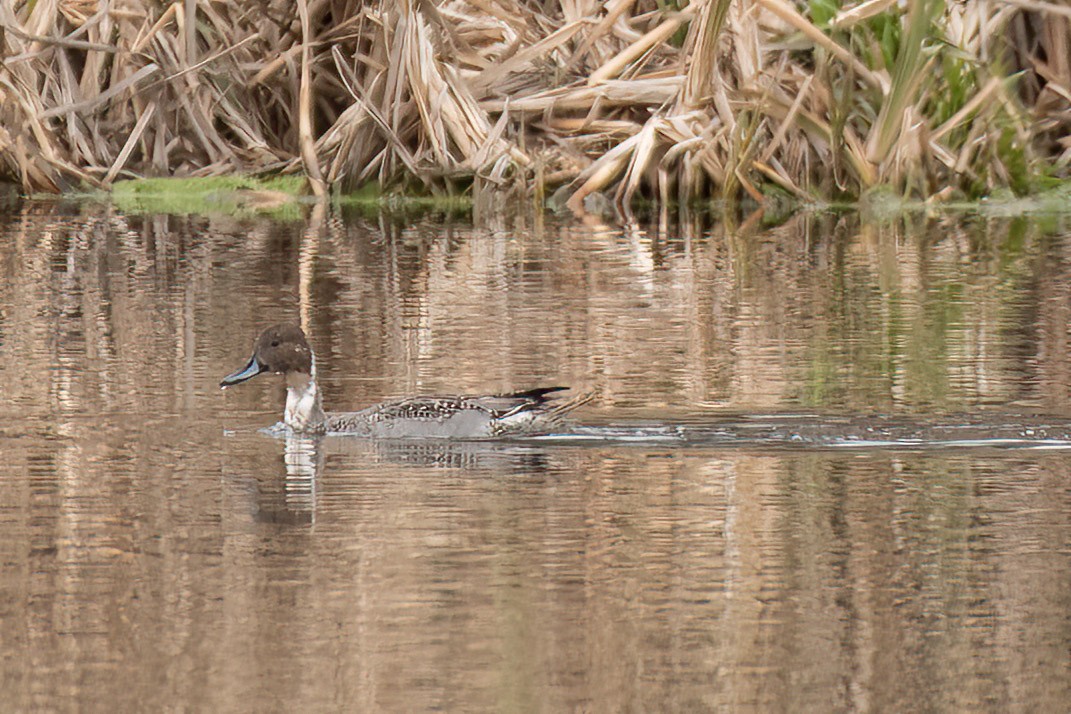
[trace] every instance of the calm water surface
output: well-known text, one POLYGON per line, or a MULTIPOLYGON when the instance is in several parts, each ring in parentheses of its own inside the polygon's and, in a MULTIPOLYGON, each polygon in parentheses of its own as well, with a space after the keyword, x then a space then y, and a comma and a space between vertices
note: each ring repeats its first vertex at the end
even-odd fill
POLYGON ((832 449, 604 441, 588 443, 402 444, 272 438, 257 432, 281 415, 283 385, 269 377, 220 393, 219 378, 244 363, 257 330, 278 319, 302 320, 317 351, 327 407, 352 409, 389 396, 436 391, 493 392, 561 382, 598 394, 579 416, 585 423, 646 428, 776 413, 1013 421, 1024 414, 1071 418, 1071 242, 1068 221, 1053 217, 908 219, 869 224, 852 215, 801 216, 774 227, 691 219, 663 228, 491 218, 482 221, 309 216, 303 221, 130 215, 100 207, 27 203, 0 214, 0 682, 10 711, 1067 711, 1071 704, 1071 452, 1059 449, 832 449))

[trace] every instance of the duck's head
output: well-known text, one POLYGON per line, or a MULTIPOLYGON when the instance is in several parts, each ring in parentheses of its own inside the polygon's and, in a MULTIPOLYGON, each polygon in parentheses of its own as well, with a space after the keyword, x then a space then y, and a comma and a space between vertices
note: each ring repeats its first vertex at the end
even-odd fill
POLYGON ((265 372, 288 374, 299 374, 311 376, 313 372, 313 353, 301 328, 293 324, 278 324, 265 329, 255 341, 253 353, 247 365, 243 368, 225 377, 220 384, 221 388, 239 384, 265 372))

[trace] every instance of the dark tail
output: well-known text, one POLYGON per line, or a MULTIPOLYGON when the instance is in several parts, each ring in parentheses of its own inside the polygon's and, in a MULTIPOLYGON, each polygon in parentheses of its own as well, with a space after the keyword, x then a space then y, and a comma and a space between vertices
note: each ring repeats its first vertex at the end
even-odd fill
MULTIPOLYGON (((580 394, 564 402, 555 402, 545 413, 552 419, 557 420, 572 411, 594 399, 596 392, 592 391, 580 394)), ((516 393, 508 396, 535 400, 533 404, 525 405, 522 409, 528 409, 545 404, 549 401, 548 394, 568 390, 570 387, 554 386, 556 387, 540 388, 516 393)))
POLYGON ((550 400, 547 395, 569 389, 568 387, 554 386, 522 391, 500 396, 500 398, 521 400, 514 407, 504 414, 499 415, 499 419, 523 412, 535 412, 538 418, 544 420, 544 426, 562 421, 564 416, 573 410, 592 400, 596 396, 594 392, 578 395, 566 401, 556 401, 546 406, 550 400))
POLYGON ((541 404, 548 400, 547 395, 556 392, 568 390, 570 387, 560 386, 537 388, 525 391, 511 393, 503 396, 514 398, 532 399, 541 404))

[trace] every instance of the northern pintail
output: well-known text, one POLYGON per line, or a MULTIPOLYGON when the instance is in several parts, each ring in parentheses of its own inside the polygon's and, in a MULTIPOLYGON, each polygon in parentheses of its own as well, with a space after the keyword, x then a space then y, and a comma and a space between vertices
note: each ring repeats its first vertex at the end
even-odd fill
POLYGON ((310 434, 347 434, 377 438, 489 438, 509 435, 545 433, 562 425, 564 415, 589 400, 589 394, 563 402, 555 402, 549 395, 568 388, 548 387, 507 394, 474 396, 419 396, 384 402, 360 411, 344 413, 324 413, 316 380, 316 361, 302 328, 292 324, 280 324, 265 329, 255 341, 253 354, 246 366, 224 378, 219 385, 224 388, 244 382, 262 373, 269 372, 286 375, 287 395, 283 423, 295 432, 310 434))

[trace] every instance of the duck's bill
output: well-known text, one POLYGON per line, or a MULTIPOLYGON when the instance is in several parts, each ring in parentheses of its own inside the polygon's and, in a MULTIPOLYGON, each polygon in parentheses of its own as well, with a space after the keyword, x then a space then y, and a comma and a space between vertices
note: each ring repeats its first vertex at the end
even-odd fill
POLYGON ((238 384, 248 380, 267 370, 266 368, 259 363, 255 355, 254 355, 245 367, 225 377, 220 383, 220 387, 224 388, 238 384))

